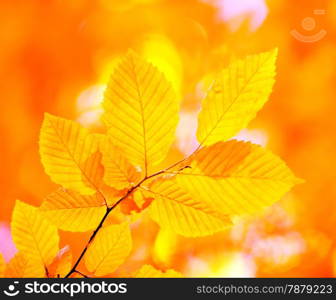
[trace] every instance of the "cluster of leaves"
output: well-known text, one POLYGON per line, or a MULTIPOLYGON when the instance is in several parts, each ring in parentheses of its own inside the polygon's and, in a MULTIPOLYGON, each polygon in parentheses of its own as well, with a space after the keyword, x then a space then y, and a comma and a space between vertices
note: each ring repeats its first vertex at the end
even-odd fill
MULTIPOLYGON (((274 82, 277 51, 273 50, 236 61, 217 75, 203 102, 199 118, 197 134, 199 146, 190 156, 162 170, 155 170, 156 166, 164 160, 173 141, 178 120, 179 104, 169 83, 156 68, 131 51, 124 56, 112 75, 105 94, 103 120, 106 127, 106 134, 92 133, 75 122, 46 114, 40 133, 40 153, 43 166, 51 179, 63 187, 46 197, 39 209, 17 200, 12 219, 12 236, 19 253, 6 265, 0 261, 0 272, 10 277, 47 277, 104 276, 113 273, 128 257, 132 249, 132 241, 130 227, 131 218, 127 216, 146 212, 161 226, 184 236, 193 237, 209 235, 225 229, 231 225, 233 216, 253 213, 277 201, 294 185, 299 181, 278 157, 257 145, 229 139, 248 124, 268 99, 274 82), (76 232, 92 231, 91 237, 78 259, 73 263, 70 248, 59 249, 58 229, 76 232), (87 272, 84 276, 78 268, 83 259, 87 272), (121 217, 116 221, 110 219, 112 211, 121 217)), ((163 273, 146 264, 131 277, 177 277, 182 275, 172 270, 163 273)))

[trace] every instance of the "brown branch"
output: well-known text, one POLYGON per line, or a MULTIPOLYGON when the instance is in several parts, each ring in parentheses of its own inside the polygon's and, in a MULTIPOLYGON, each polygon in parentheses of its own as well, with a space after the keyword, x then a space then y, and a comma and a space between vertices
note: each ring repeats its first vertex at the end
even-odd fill
MULTIPOLYGON (((201 149, 202 145, 200 144, 191 154, 177 162, 166 168, 162 171, 160 172, 165 173, 175 167, 184 162, 188 160, 194 155, 201 149)), ((185 166, 181 167, 178 171, 180 171, 186 168, 191 167, 189 166, 185 166)))
POLYGON ((85 278, 90 278, 90 277, 77 270, 74 270, 74 273, 76 273, 84 277, 85 278))
POLYGON ((65 278, 69 278, 71 275, 77 271, 76 269, 80 263, 88 249, 89 246, 92 242, 99 231, 102 227, 106 219, 111 212, 116 207, 125 199, 137 189, 143 183, 149 179, 162 174, 166 171, 162 170, 144 178, 137 184, 129 189, 126 194, 122 197, 110 207, 107 207, 107 209, 103 217, 97 227, 92 234, 87 243, 85 247, 76 261, 72 268, 65 277, 65 278))
POLYGON ((44 266, 46 277, 49 278, 50 274, 49 275, 49 271, 47 267, 48 266, 44 266))
MULTIPOLYGON (((68 278, 74 273, 78 272, 76 269, 82 260, 85 254, 93 240, 96 236, 100 229, 102 228, 105 221, 108 216, 111 212, 116 207, 139 187, 146 181, 151 178, 164 174, 171 169, 175 167, 181 163, 187 160, 193 155, 198 152, 198 151, 201 147, 201 145, 198 146, 198 147, 193 153, 168 167, 149 176, 146 175, 140 182, 130 188, 124 196, 123 196, 115 203, 110 207, 106 206, 106 211, 103 217, 99 223, 97 227, 93 232, 85 246, 85 247, 81 253, 73 266, 69 272, 64 278, 68 278)), ((185 166, 180 168, 178 171, 181 171, 186 168, 190 168, 190 166, 185 166)), ((107 205, 107 203, 105 197, 103 196, 104 200, 107 205)))
POLYGON ((108 208, 105 213, 103 217, 95 230, 91 236, 85 247, 81 253, 77 260, 72 268, 65 277, 65 278, 69 278, 72 274, 76 272, 76 269, 79 264, 87 251, 90 244, 101 228, 108 215, 111 211, 111 210, 113 210, 108 208))
MULTIPOLYGON (((187 160, 193 155, 200 149, 201 145, 192 153, 192 154, 185 158, 175 163, 163 170, 157 172, 149 176, 145 176, 140 182, 130 188, 123 197, 122 197, 110 207, 107 206, 106 212, 96 228, 93 232, 88 241, 85 247, 82 251, 72 268, 65 277, 65 278, 69 278, 72 274, 78 272, 76 269, 82 260, 84 256, 87 251, 89 246, 92 242, 102 227, 109 214, 125 199, 130 195, 147 180, 165 173, 169 170, 173 168, 183 162, 187 160)), ((185 166, 181 168, 177 171, 180 171, 186 168, 188 168, 191 166, 185 166)), ((105 198, 104 195, 103 196, 105 203, 107 203, 105 198)))

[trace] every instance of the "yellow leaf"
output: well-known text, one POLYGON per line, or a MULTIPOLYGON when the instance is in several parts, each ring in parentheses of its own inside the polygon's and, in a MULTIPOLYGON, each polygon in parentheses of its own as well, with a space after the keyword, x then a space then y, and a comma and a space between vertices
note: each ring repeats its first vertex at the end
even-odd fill
POLYGON ((40 134, 40 142, 39 140, 41 160, 46 172, 56 184, 60 184, 64 187, 70 189, 75 190, 83 194, 92 194, 98 189, 102 179, 102 168, 100 168, 101 155, 98 151, 100 138, 99 134, 90 134, 88 130, 82 127, 76 122, 53 116, 49 114, 45 115, 40 134))
POLYGON ((233 63, 226 69, 221 72, 215 80, 208 94, 202 104, 202 109, 199 115, 198 122, 197 138, 201 145, 210 145, 230 138, 248 125, 268 99, 273 87, 275 74, 275 63, 277 55, 277 50, 246 57, 244 60, 239 60, 233 63))
POLYGON ((180 278, 184 276, 180 273, 172 269, 166 270, 168 271, 163 272, 157 269, 150 265, 144 265, 135 273, 134 277, 137 278, 180 278))
POLYGON ((155 198, 149 207, 151 218, 163 227, 174 231, 179 234, 190 237, 205 236, 226 229, 231 223, 227 216, 219 213, 204 201, 200 201, 197 197, 193 197, 179 186, 174 180, 168 180, 160 179, 152 184, 149 189, 153 194, 155 198))
POLYGON ((25 254, 29 262, 31 262, 39 272, 42 275, 46 273, 46 269, 57 253, 59 249, 58 247, 59 239, 57 228, 49 223, 39 212, 37 208, 17 200, 14 210, 12 219, 11 228, 14 242, 18 250, 25 254))
POLYGON ((170 85, 161 73, 152 65, 144 60, 132 51, 130 51, 116 68, 111 78, 106 91, 103 104, 105 111, 103 116, 103 120, 109 129, 108 133, 112 140, 112 143, 122 150, 126 158, 135 165, 140 165, 147 176, 148 170, 151 166, 156 165, 164 159, 174 138, 175 129, 178 121, 178 102, 170 85))
POLYGON ((92 243, 89 247, 85 257, 85 264, 88 270, 98 276, 103 276, 114 272, 125 260, 129 255, 132 249, 132 239, 128 223, 122 223, 124 224, 112 225, 104 227, 100 230, 92 243))
POLYGON ((153 200, 153 194, 144 190, 137 189, 136 191, 132 193, 134 201, 137 207, 141 210, 142 210, 149 206, 150 204, 153 200))
POLYGON ((55 276, 55 277, 59 278, 57 277, 63 278, 68 274, 72 267, 72 254, 70 251, 66 253, 66 254, 62 256, 56 269, 55 276))
POLYGON ((5 268, 6 268, 6 264, 4 259, 1 253, 0 254, 0 278, 4 276, 5 268))
POLYGON ((32 262, 28 261, 27 257, 21 252, 18 252, 9 262, 6 268, 5 275, 5 277, 10 278, 30 278, 45 277, 45 273, 44 270, 40 271, 42 270, 36 267, 32 262))
POLYGON ((282 160, 270 152, 257 145, 233 140, 226 142, 220 142, 211 146, 203 148, 195 154, 189 168, 183 170, 181 174, 177 175, 177 179, 181 186, 187 189, 191 194, 202 198, 222 213, 232 215, 238 215, 256 212, 261 209, 272 204, 277 201, 296 184, 300 182, 282 160))
POLYGON ((53 261, 51 265, 48 266, 49 273, 49 277, 59 278, 63 278, 64 277, 68 274, 71 269, 72 265, 72 253, 69 247, 70 246, 65 246, 65 247, 61 249, 53 261))
POLYGON ((146 199, 143 194, 141 190, 138 189, 134 191, 132 195, 133 195, 133 198, 134 202, 139 209, 141 209, 146 202, 146 199))
POLYGON ((101 189, 102 194, 101 194, 105 199, 108 207, 110 207, 114 205, 119 199, 125 195, 128 189, 126 188, 127 189, 118 190, 107 185, 103 185, 101 189))
POLYGON ((101 151, 103 155, 102 162, 105 170, 104 175, 104 180, 106 184, 113 187, 117 189, 121 189, 129 187, 137 183, 140 178, 140 174, 136 171, 135 167, 130 164, 122 154, 120 149, 116 148, 111 142, 110 138, 106 138, 102 144, 101 142, 101 151))
POLYGON ((46 197, 40 208, 41 213, 60 229, 67 231, 80 232, 84 232, 96 228, 106 211, 106 208, 104 200, 101 194, 97 193, 93 195, 82 195, 76 192, 60 188, 60 189, 46 197))

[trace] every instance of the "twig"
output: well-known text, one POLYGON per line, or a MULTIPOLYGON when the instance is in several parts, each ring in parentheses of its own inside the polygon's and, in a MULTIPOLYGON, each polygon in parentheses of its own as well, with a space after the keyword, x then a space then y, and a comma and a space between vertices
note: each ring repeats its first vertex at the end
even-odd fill
MULTIPOLYGON (((114 209, 116 207, 125 199, 131 194, 147 180, 165 173, 176 166, 183 162, 187 160, 193 155, 200 149, 200 145, 192 154, 185 158, 175 163, 163 170, 157 172, 149 176, 145 176, 141 181, 129 189, 123 197, 122 197, 110 207, 107 206, 106 212, 96 228, 93 232, 88 241, 85 247, 82 251, 72 268, 65 277, 65 278, 69 278, 73 273, 78 272, 76 269, 80 263, 88 249, 89 246, 92 242, 103 225, 105 221, 108 216, 114 209)), ((189 167, 190 166, 186 166, 181 168, 180 168, 179 172, 180 171, 184 169, 189 167)), ((103 196, 105 203, 107 203, 106 198, 105 200, 104 194, 103 196)))
POLYGON ((75 271, 76 273, 76 269, 87 251, 89 246, 92 242, 99 231, 102 227, 106 219, 110 213, 116 207, 125 199, 136 189, 143 183, 147 180, 156 176, 160 175, 164 173, 164 171, 160 171, 144 178, 137 184, 129 189, 126 194, 122 197, 110 207, 108 207, 103 217, 97 227, 92 234, 87 243, 85 247, 76 261, 73 267, 72 268, 65 277, 65 278, 69 278, 75 271))
POLYGON ((76 273, 84 277, 85 278, 92 278, 88 276, 77 270, 74 270, 74 273, 76 273))

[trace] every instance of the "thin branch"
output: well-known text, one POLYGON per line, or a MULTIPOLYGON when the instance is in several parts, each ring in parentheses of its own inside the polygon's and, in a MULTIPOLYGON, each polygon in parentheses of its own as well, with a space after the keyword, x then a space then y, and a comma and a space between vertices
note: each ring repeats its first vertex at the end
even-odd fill
MULTIPOLYGON (((192 154, 185 158, 175 163, 163 170, 157 172, 149 176, 145 176, 140 182, 130 188, 124 196, 122 197, 110 207, 107 206, 106 212, 96 228, 93 232, 88 241, 85 247, 82 251, 72 268, 65 277, 65 278, 69 278, 72 274, 78 272, 76 269, 82 260, 84 256, 87 251, 89 246, 92 242, 102 227, 109 214, 125 199, 130 195, 147 180, 165 173, 176 166, 183 162, 187 160, 193 155, 200 149, 201 145, 198 146, 198 147, 192 154)), ((177 171, 181 171, 186 168, 191 167, 189 166, 183 166, 177 171)), ((105 203, 107 203, 105 198, 104 195, 103 196, 105 203)))
POLYGON ((92 242, 99 231, 102 227, 105 221, 108 216, 114 209, 116 207, 125 199, 136 189, 141 186, 142 183, 149 179, 164 173, 164 171, 160 171, 146 177, 143 179, 137 184, 129 189, 126 194, 122 197, 110 207, 108 207, 103 217, 97 227, 92 234, 87 243, 85 247, 76 261, 73 267, 72 268, 65 277, 65 278, 69 278, 72 274, 76 272, 76 269, 80 263, 88 249, 89 246, 92 242))
POLYGON ((76 273, 84 277, 85 278, 92 278, 88 276, 77 270, 74 270, 74 273, 76 273))
MULTIPOLYGON (((200 150, 202 146, 200 143, 198 146, 191 154, 177 162, 166 168, 161 172, 164 173, 165 173, 171 169, 188 160, 200 150)), ((177 171, 181 171, 179 170, 186 168, 184 167, 177 171)))
POLYGON ((108 208, 104 215, 97 227, 91 236, 88 242, 83 250, 72 268, 65 277, 66 278, 70 277, 76 270, 77 267, 81 261, 87 251, 90 244, 101 228, 103 224, 111 210, 109 209, 108 208))
POLYGON ((47 267, 48 266, 44 266, 46 277, 49 278, 50 274, 49 275, 49 271, 47 267))

